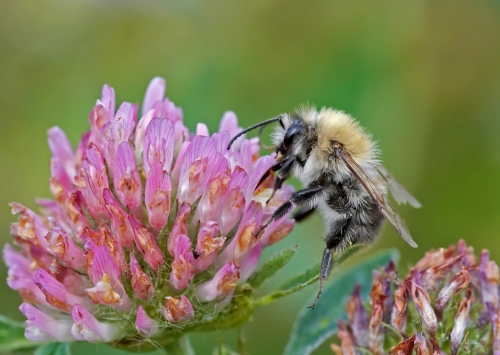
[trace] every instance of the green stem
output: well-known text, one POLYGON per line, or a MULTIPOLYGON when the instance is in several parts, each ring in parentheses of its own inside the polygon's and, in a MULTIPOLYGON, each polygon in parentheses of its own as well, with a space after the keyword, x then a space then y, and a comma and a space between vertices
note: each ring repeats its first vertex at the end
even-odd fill
POLYGON ((178 338, 168 346, 164 348, 165 354, 172 355, 195 355, 194 351, 191 346, 189 339, 187 335, 182 335, 182 336, 178 338))
POLYGON ((242 325, 239 329, 239 333, 238 337, 237 344, 238 351, 240 355, 245 355, 246 353, 244 336, 243 331, 243 327, 242 325))
POLYGON ((285 290, 280 290, 272 292, 265 296, 259 298, 254 301, 254 306, 257 307, 269 304, 280 298, 287 296, 300 290, 314 282, 319 279, 319 276, 315 276, 302 284, 285 290))

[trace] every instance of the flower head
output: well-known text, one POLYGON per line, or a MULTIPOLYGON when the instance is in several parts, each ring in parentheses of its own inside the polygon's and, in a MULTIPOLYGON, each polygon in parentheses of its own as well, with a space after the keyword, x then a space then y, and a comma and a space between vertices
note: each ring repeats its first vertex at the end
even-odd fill
POLYGON ((348 353, 358 349, 364 349, 374 354, 408 355, 413 354, 415 349, 417 354, 463 354, 500 352, 500 310, 498 298, 498 265, 489 259, 489 252, 483 250, 479 266, 472 250, 461 240, 458 245, 429 252, 412 268, 407 276, 399 279, 395 275, 394 265, 389 265, 384 269, 374 271, 370 299, 371 307, 367 311, 360 296, 361 286, 356 286, 346 305, 349 326, 339 322, 338 333, 340 345, 332 344, 332 350, 336 353, 348 353), (382 326, 384 310, 389 310, 388 318, 390 325, 382 326), (371 315, 368 322, 364 319, 369 311, 371 315))
POLYGON ((162 78, 155 78, 150 83, 140 112, 138 105, 123 102, 115 112, 115 91, 107 85, 89 115, 90 130, 84 134, 75 152, 63 131, 56 126, 48 131, 49 148, 52 153, 50 187, 54 200, 37 200, 44 212, 41 216, 18 203, 12 203, 12 212, 20 217, 10 228, 17 248, 7 245, 4 249, 4 259, 9 269, 8 285, 25 299, 20 308, 26 318, 26 338, 35 341, 64 341, 79 340, 130 344, 143 338, 153 338, 160 342, 179 335, 175 323, 183 323, 193 329, 206 323, 218 328, 214 321, 215 314, 207 314, 218 303, 218 311, 230 302, 238 284, 249 278, 255 269, 263 247, 277 242, 293 229, 293 221, 285 218, 273 223, 262 237, 256 238, 251 233, 293 192, 286 186, 277 192, 275 200, 267 206, 263 202, 270 193, 272 184, 267 180, 255 191, 261 176, 273 166, 273 156, 259 157, 258 139, 247 140, 242 135, 228 151, 227 146, 232 136, 240 131, 235 114, 230 111, 224 115, 218 132, 210 135, 207 126, 199 123, 193 135, 183 124, 183 112, 164 96, 166 84, 162 78))

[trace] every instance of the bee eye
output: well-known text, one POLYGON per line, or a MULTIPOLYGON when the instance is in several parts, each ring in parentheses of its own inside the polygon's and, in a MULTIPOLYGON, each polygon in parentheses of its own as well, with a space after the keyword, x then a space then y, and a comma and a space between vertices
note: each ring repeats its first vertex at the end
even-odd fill
POLYGON ((286 132, 283 140, 283 144, 285 148, 289 147, 292 144, 296 134, 304 129, 304 128, 301 122, 296 121, 288 128, 286 132))

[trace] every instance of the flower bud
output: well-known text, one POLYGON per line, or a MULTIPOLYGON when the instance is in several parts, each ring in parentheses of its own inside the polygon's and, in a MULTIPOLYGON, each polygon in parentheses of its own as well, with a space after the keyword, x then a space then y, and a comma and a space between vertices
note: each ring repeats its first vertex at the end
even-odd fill
POLYGON ((188 299, 183 295, 181 295, 180 299, 178 298, 167 296, 165 299, 163 310, 163 314, 165 318, 168 322, 173 323, 179 322, 184 320, 188 320, 194 317, 194 311, 192 306, 188 299))
POLYGON ((464 336, 469 316, 471 304, 472 290, 468 288, 466 296, 460 303, 455 319, 454 325, 450 335, 452 354, 453 355, 457 354, 464 336))
POLYGON ((422 322, 425 327, 429 333, 431 337, 434 337, 437 329, 437 319, 433 309, 430 303, 430 298, 428 292, 421 286, 420 281, 420 276, 419 272, 415 269, 411 283, 410 289, 413 300, 416 308, 420 316, 422 322))

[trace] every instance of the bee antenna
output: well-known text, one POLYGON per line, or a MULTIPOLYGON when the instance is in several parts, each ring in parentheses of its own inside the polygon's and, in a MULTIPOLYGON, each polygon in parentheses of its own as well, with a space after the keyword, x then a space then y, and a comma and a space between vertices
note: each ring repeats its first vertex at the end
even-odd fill
POLYGON ((231 146, 234 142, 236 140, 241 136, 246 133, 256 128, 261 127, 262 127, 273 122, 279 121, 280 124, 282 128, 285 128, 283 123, 282 120, 282 115, 279 115, 279 116, 266 120, 251 126, 243 130, 234 136, 229 143, 227 147, 227 150, 229 150, 231 146))

